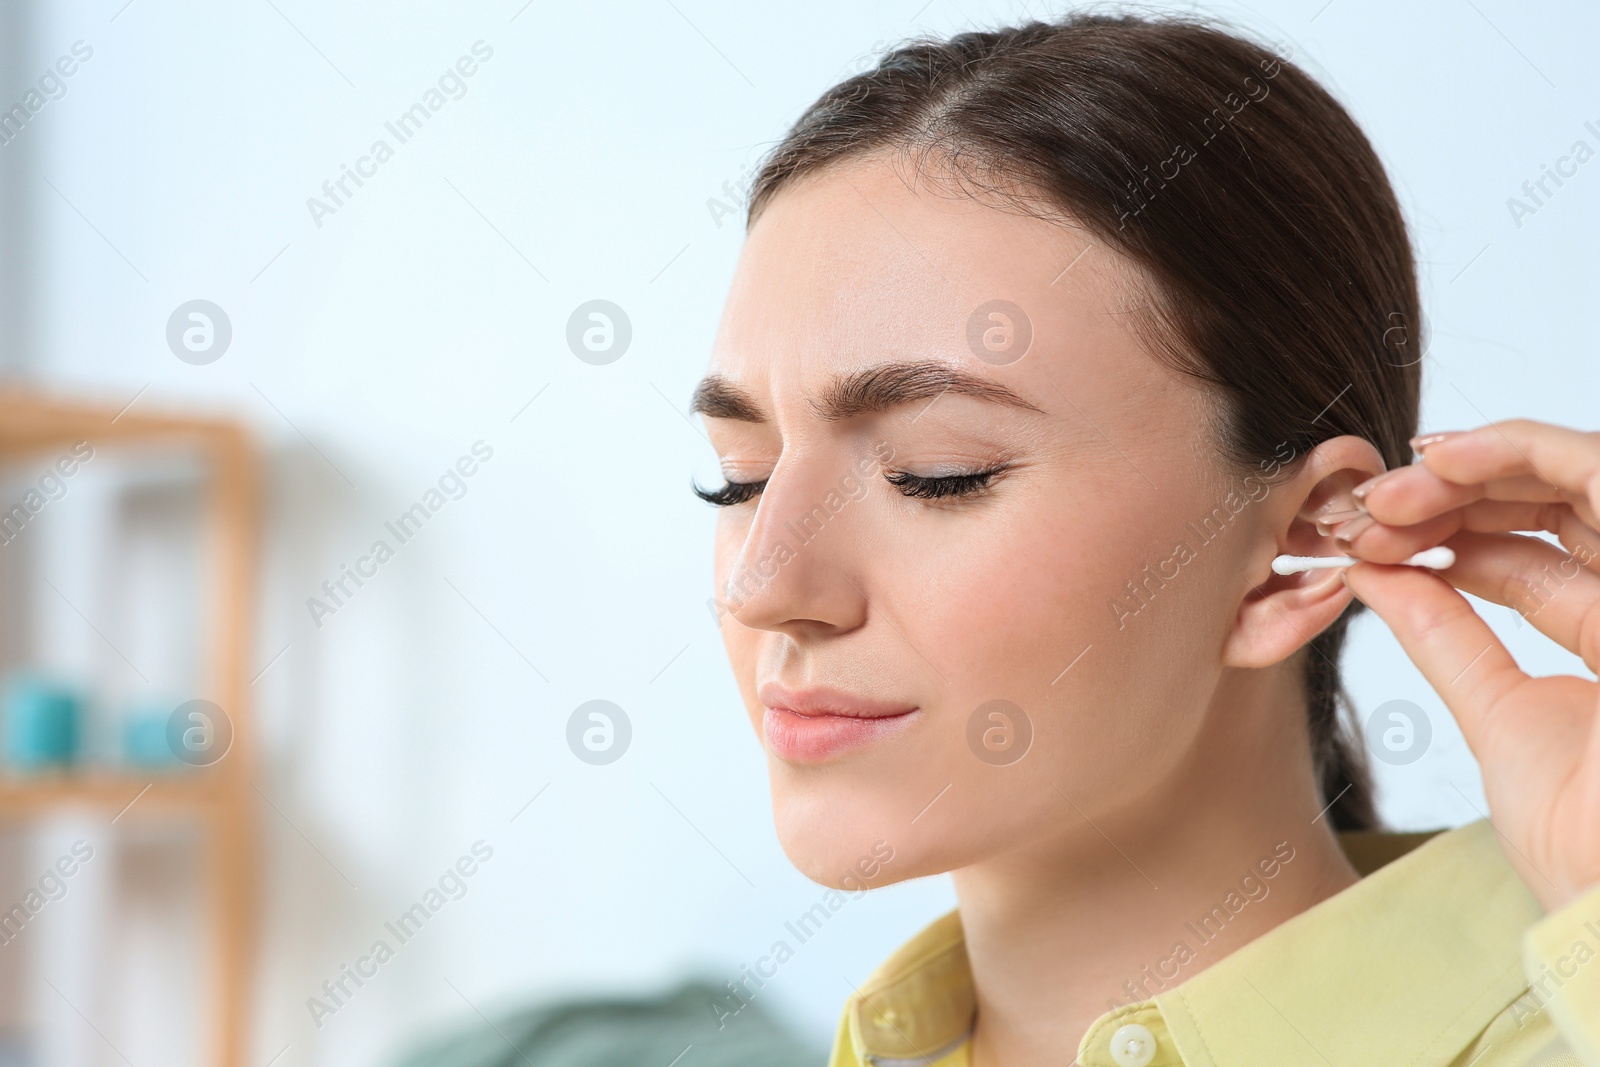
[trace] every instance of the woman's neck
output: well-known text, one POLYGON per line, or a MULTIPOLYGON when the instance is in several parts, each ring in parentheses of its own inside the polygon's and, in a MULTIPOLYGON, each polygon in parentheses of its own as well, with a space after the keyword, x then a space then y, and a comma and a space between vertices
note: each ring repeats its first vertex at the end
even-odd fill
MULTIPOLYGON (((1068 1062, 1091 1023, 1110 1008, 1147 999, 1186 980, 1254 939, 1358 880, 1309 787, 1309 761, 1262 750, 1241 764, 1237 748, 1224 762, 1215 747, 1245 740, 1214 738, 1194 760, 1194 773, 1176 778, 1136 811, 1096 814, 1090 797, 1075 797, 1059 836, 953 873, 977 996, 978 1019, 972 1045, 972 1067, 1027 1067, 1068 1062)), ((1274 747, 1258 733, 1244 747, 1274 747)))

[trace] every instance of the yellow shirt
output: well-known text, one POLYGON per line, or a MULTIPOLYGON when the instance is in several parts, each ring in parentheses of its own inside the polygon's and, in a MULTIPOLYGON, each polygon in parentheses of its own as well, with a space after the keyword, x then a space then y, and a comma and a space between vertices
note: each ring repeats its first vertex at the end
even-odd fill
MULTIPOLYGON (((1486 819, 1454 830, 1427 833, 1345 832, 1338 839, 1362 880, 1278 926, 1206 968, 1142 1000, 1106 1012, 1086 1032, 1076 1052, 1080 1067, 1536 1067, 1600 1067, 1600 887, 1547 917, 1511 866, 1486 819)), ((846 1002, 829 1067, 967 1067, 976 1004, 958 911, 952 910, 895 952, 846 1002)))

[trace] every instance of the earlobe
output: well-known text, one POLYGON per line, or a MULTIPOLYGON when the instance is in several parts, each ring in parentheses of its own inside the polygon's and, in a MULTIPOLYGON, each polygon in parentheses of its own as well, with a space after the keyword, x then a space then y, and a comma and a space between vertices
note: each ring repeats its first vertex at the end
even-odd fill
POLYGON ((1322 442, 1312 450, 1292 477, 1274 488, 1277 499, 1246 558, 1251 578, 1222 651, 1225 666, 1261 668, 1283 661, 1338 619, 1354 597, 1335 568, 1284 575, 1272 573, 1270 560, 1280 554, 1322 556, 1342 554, 1318 523, 1359 510, 1360 504, 1350 491, 1386 467, 1373 443, 1349 434, 1322 442))
POLYGON ((1272 574, 1248 594, 1243 602, 1223 648, 1223 665, 1235 667, 1260 668, 1270 666, 1286 659, 1336 620, 1354 598, 1337 570, 1318 570, 1283 576, 1272 574))

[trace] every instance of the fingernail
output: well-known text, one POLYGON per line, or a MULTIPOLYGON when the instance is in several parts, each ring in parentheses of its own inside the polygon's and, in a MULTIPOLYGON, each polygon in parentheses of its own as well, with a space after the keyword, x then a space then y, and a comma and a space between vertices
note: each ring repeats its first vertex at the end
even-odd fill
POLYGON ((1365 508, 1357 508, 1328 513, 1318 517, 1315 524, 1319 535, 1328 536, 1333 533, 1333 527, 1367 513, 1365 508))
POLYGON ((1375 485, 1390 475, 1403 468, 1397 468, 1377 475, 1358 485, 1351 490, 1352 497, 1361 502, 1375 485))
POLYGON ((1372 526, 1375 521, 1371 515, 1363 515, 1349 521, 1340 528, 1335 537, 1335 545, 1343 549, 1348 549, 1352 546, 1355 539, 1372 526))
POLYGON ((1461 431, 1444 431, 1424 435, 1420 435, 1410 438, 1409 442, 1414 451, 1421 453, 1430 445, 1459 434, 1461 431))

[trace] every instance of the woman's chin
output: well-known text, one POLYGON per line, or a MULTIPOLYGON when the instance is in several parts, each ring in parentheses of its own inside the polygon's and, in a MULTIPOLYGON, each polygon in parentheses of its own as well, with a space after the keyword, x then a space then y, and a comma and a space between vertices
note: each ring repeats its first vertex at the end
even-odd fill
POLYGON ((886 885, 945 872, 974 858, 962 855, 961 843, 923 832, 920 826, 909 825, 903 812, 886 810, 870 803, 850 803, 846 798, 790 797, 774 796, 775 823, 780 843, 790 862, 809 879, 830 888, 849 890, 886 885))

